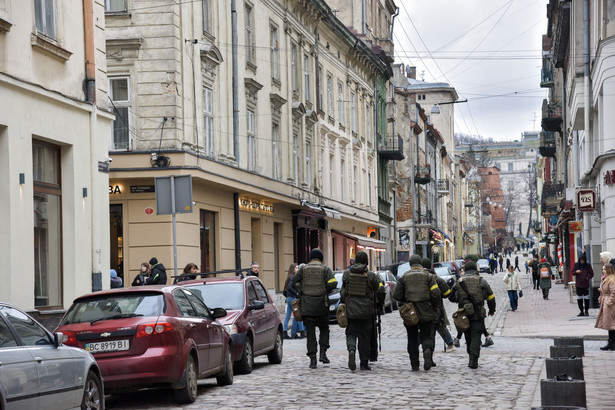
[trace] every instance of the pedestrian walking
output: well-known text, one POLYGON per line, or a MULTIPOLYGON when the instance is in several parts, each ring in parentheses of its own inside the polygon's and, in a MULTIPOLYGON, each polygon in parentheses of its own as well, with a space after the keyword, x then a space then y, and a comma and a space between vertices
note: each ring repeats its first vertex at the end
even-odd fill
POLYGON ((497 262, 495 258, 495 257, 489 259, 490 274, 492 275, 496 272, 497 262))
POLYGON ((518 301, 519 297, 518 293, 521 289, 521 288, 518 276, 515 270, 511 267, 509 267, 508 271, 503 280, 506 285, 507 290, 510 302, 511 311, 516 311, 518 307, 518 301))
POLYGON ((588 264, 585 254, 581 254, 579 257, 578 262, 574 264, 572 272, 575 278, 575 284, 577 296, 577 301, 580 312, 577 316, 589 316, 589 289, 594 273, 590 264, 588 264))
POLYGON ((422 347, 424 360, 423 367, 427 372, 432 366, 432 358, 435 342, 432 336, 432 327, 438 324, 441 305, 441 297, 439 288, 433 275, 423 269, 420 255, 412 255, 409 259, 410 269, 397 283, 393 295, 396 300, 402 303, 413 302, 419 322, 415 325, 405 325, 408 339, 407 345, 412 371, 418 371, 420 366, 419 355, 419 340, 422 347))
POLYGON ((599 301, 600 307, 595 326, 597 328, 603 329, 608 331, 608 341, 606 346, 599 348, 602 350, 615 350, 615 267, 609 263, 605 263, 602 268, 602 275, 605 279, 601 281, 599 301))
POLYGON ((348 366, 350 370, 356 370, 356 359, 357 341, 358 346, 361 370, 371 370, 369 363, 371 348, 371 336, 374 325, 373 321, 376 296, 378 292, 384 295, 385 289, 374 273, 368 270, 368 257, 365 252, 361 251, 355 255, 355 263, 343 272, 342 285, 340 294, 341 300, 346 306, 348 325, 345 331, 348 354, 348 366))
POLYGON ((140 271, 137 275, 133 280, 131 286, 141 286, 146 284, 146 279, 150 276, 151 272, 149 264, 147 262, 143 262, 140 267, 140 271))
POLYGON ((538 265, 539 263, 537 254, 534 254, 534 256, 531 262, 532 275, 533 287, 536 290, 540 289, 539 288, 539 282, 538 265))
POLYGON ((167 278, 166 269, 162 263, 159 263, 156 257, 152 257, 149 262, 151 266, 151 273, 147 280, 145 284, 147 285, 166 284, 167 282, 167 278))
POLYGON ((514 267, 515 271, 519 271, 519 272, 521 271, 519 267, 519 258, 517 254, 515 257, 515 265, 514 267))
POLYGON ((502 272, 503 272, 503 258, 504 257, 500 256, 498 261, 499 265, 499 271, 502 272))
POLYGON ((525 261, 525 266, 526 274, 529 274, 529 269, 530 271, 528 261, 525 261))
POLYGON ((468 366, 473 369, 478 368, 478 360, 480 356, 481 339, 481 335, 485 330, 484 320, 486 316, 485 312, 484 303, 486 300, 489 309, 488 313, 489 317, 494 315, 496 307, 495 297, 487 281, 483 279, 477 271, 477 267, 475 262, 470 260, 465 263, 465 275, 452 287, 449 299, 454 302, 457 302, 459 307, 464 309, 470 320, 470 329, 464 332, 469 360, 468 366))
POLYGON ((510 258, 506 258, 506 269, 508 272, 508 268, 512 265, 511 264, 510 258))
POLYGON ((382 286, 376 294, 374 301, 374 307, 372 317, 372 329, 370 337, 370 350, 369 361, 372 362, 378 361, 379 340, 381 331, 381 315, 384 314, 384 304, 386 297, 386 291, 385 286, 387 286, 384 280, 376 273, 376 278, 382 286))
POLYGON ((551 280, 552 282, 552 275, 551 266, 544 257, 538 266, 540 279, 539 282, 540 288, 542 291, 543 299, 548 300, 549 298, 549 291, 552 285, 551 280))
POLYGON ((289 267, 286 280, 284 285, 283 294, 286 299, 286 315, 283 324, 283 339, 296 339, 305 337, 305 328, 303 322, 297 320, 293 317, 290 336, 288 332, 288 324, 292 315, 292 303, 298 298, 298 294, 292 286, 292 281, 297 271, 299 270, 300 266, 293 262, 289 267))
POLYGON ((318 346, 320 346, 320 355, 319 360, 323 363, 331 363, 325 353, 329 347, 329 301, 328 296, 337 286, 337 281, 330 268, 322 263, 324 259, 321 249, 315 248, 310 251, 310 262, 298 270, 291 283, 299 295, 301 307, 301 314, 307 333, 307 355, 310 359, 309 368, 317 369, 317 361, 316 357, 318 346), (316 327, 319 327, 319 338, 317 344, 316 335, 316 327))

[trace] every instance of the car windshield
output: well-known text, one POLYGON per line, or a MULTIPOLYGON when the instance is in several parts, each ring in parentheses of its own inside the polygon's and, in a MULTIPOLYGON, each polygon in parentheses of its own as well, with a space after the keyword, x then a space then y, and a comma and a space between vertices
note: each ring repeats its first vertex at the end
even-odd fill
POLYGON ((62 321, 61 325, 86 322, 93 322, 139 316, 158 316, 164 313, 165 309, 164 295, 160 293, 149 293, 140 292, 136 293, 122 293, 99 296, 95 296, 84 299, 80 299, 73 304, 62 321))
POLYGON ((489 264, 488 260, 484 259, 480 259, 477 261, 478 265, 487 265, 489 264))
POLYGON ((449 269, 446 267, 436 267, 434 269, 437 275, 441 277, 446 277, 451 275, 449 269))
POLYGON ((399 265, 398 269, 397 276, 398 279, 402 277, 406 272, 410 270, 410 266, 409 263, 403 263, 405 264, 399 265))
POLYGON ((189 289, 203 300, 207 306, 211 308, 211 309, 219 307, 229 310, 240 310, 244 308, 244 286, 243 282, 227 283, 216 283, 211 282, 194 286, 190 286, 189 289))

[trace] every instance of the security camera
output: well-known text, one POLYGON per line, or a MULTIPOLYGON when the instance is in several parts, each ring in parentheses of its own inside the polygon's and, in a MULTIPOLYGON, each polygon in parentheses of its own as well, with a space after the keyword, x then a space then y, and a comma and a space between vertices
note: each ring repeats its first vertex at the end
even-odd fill
POLYGON ((105 156, 105 161, 108 162, 112 162, 113 160, 113 159, 107 156, 105 156))

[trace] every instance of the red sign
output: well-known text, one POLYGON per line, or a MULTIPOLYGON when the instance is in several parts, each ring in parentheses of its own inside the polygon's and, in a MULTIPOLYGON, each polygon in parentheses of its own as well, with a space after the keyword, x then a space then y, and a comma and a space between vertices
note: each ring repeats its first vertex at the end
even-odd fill
POLYGON ((604 184, 607 185, 614 185, 615 183, 615 170, 607 170, 604 175, 604 184))
POLYGON ((147 207, 146 209, 145 207, 145 212, 147 215, 151 215, 154 211, 153 208, 149 207, 147 207))
POLYGON ((579 211, 584 212, 591 212, 595 210, 596 206, 596 195, 594 190, 590 189, 580 189, 577 193, 577 207, 579 211))
POLYGON ((583 228, 583 224, 582 221, 569 221, 569 231, 572 232, 582 232, 583 228))

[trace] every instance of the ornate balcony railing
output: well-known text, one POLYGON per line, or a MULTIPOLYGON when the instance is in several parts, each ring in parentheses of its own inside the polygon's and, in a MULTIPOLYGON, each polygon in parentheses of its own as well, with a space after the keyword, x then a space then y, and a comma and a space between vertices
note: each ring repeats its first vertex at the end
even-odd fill
POLYGON ((418 166, 415 167, 415 177, 414 182, 418 184, 426 184, 430 182, 431 181, 430 168, 430 164, 423 166, 422 167, 418 166))
POLYGON ((419 213, 417 210, 417 218, 415 224, 415 225, 421 227, 419 226, 427 227, 431 226, 433 222, 433 219, 431 210, 428 210, 424 212, 426 213, 419 213))
POLYGON ((544 131, 540 133, 540 142, 539 151, 542 156, 547 157, 554 157, 556 152, 556 133, 553 131, 544 131))
POLYGON ((543 61, 543 65, 541 73, 541 81, 540 86, 549 88, 554 86, 554 69, 552 64, 549 59, 548 61, 543 61))
POLYGON ((545 131, 561 131, 562 117, 562 108, 560 104, 550 103, 544 98, 542 108, 542 119, 541 123, 542 127, 545 131))
POLYGON ((382 159, 389 160, 404 160, 403 149, 403 140, 400 135, 394 136, 395 135, 386 136, 378 135, 378 153, 382 159))

